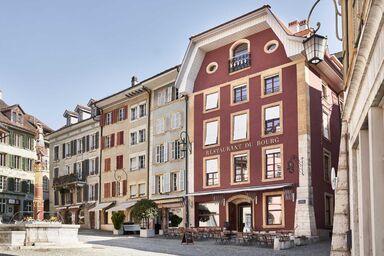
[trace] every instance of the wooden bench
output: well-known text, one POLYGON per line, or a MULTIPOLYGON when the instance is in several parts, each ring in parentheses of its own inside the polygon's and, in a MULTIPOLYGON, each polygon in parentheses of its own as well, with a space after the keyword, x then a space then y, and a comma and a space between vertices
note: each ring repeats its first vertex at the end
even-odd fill
POLYGON ((124 224, 123 227, 124 232, 126 232, 139 233, 140 231, 140 225, 136 224, 124 224))

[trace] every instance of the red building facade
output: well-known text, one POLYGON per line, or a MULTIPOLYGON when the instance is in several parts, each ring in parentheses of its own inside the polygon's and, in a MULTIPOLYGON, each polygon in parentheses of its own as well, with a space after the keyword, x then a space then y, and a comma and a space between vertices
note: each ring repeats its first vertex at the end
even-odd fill
POLYGON ((189 166, 189 192, 190 222, 192 226, 218 226, 240 231, 253 230, 295 230, 296 235, 320 236, 319 231, 330 229, 332 225, 333 193, 330 184, 330 168, 337 165, 338 148, 340 131, 338 91, 341 84, 340 65, 331 55, 319 66, 309 66, 301 53, 303 40, 308 32, 304 25, 300 28, 298 23, 292 23, 288 29, 271 13, 270 7, 266 6, 193 37, 186 53, 177 82, 181 92, 189 96, 189 134, 193 147, 192 161, 189 166))

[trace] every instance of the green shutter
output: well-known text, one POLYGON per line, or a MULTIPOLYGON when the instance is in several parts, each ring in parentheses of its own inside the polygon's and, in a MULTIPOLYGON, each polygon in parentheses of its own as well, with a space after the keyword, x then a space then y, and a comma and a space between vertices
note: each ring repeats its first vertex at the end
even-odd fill
POLYGON ((15 182, 14 178, 10 177, 8 179, 8 184, 7 189, 8 191, 12 191, 12 193, 15 189, 15 182))
POLYGON ((14 138, 15 135, 13 131, 11 130, 10 129, 9 136, 9 145, 13 146, 14 144, 15 136, 14 138))

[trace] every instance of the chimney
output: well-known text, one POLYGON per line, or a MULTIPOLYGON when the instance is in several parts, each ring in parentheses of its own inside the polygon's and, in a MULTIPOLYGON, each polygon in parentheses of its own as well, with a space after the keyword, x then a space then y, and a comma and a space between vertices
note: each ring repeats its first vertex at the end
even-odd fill
POLYGON ((294 20, 294 21, 289 22, 288 27, 289 30, 293 33, 295 33, 299 32, 299 24, 298 20, 294 20))
POLYGON ((132 76, 131 81, 131 85, 132 87, 138 84, 138 80, 136 76, 132 76))
POLYGON ((299 23, 299 31, 302 31, 307 29, 308 27, 308 26, 306 18, 305 20, 301 20, 299 23))
POLYGON ((3 100, 3 93, 0 89, 0 100, 3 100))

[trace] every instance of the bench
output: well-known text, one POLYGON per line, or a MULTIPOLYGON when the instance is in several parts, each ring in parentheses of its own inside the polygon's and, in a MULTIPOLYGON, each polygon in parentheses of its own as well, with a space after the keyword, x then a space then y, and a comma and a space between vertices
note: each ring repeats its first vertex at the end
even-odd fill
POLYGON ((124 224, 123 227, 124 233, 132 232, 133 233, 139 233, 140 231, 140 225, 136 224, 124 224))

